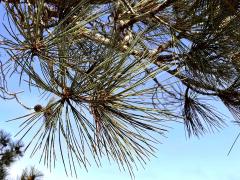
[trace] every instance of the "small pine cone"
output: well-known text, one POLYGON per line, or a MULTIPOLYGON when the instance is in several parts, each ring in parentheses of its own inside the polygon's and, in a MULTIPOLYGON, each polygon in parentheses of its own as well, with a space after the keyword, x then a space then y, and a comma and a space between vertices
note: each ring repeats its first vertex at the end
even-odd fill
POLYGON ((41 112, 43 109, 44 108, 40 105, 38 104, 34 106, 35 113, 36 112, 41 112))

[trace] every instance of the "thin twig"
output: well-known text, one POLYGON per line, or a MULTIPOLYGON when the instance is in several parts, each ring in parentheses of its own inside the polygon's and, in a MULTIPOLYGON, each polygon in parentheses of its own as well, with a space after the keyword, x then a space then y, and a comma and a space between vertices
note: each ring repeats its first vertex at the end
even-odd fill
POLYGON ((2 88, 0 88, 2 90, 7 94, 10 96, 13 96, 11 97, 1 97, 4 99, 9 99, 7 100, 16 99, 17 102, 23 107, 28 110, 31 110, 34 109, 27 106, 23 104, 25 103, 22 103, 22 101, 20 101, 17 95, 18 94, 22 93, 23 92, 25 91, 15 92, 17 93, 11 93, 2 88))

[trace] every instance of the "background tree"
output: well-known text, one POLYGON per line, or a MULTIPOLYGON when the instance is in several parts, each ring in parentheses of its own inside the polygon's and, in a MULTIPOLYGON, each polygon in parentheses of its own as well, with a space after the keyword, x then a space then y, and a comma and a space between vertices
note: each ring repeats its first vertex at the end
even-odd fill
POLYGON ((20 180, 38 180, 42 179, 43 175, 44 177, 43 173, 42 173, 36 169, 34 168, 36 167, 32 167, 28 170, 27 168, 24 169, 20 178, 20 180))
POLYGON ((23 144, 19 141, 13 142, 9 134, 6 133, 2 130, 0 130, 0 179, 3 180, 7 177, 8 173, 8 169, 17 159, 23 155, 23 150, 22 152, 23 146, 23 144))
POLYGON ((231 112, 236 121, 239 122, 240 112, 239 107, 240 99, 239 62, 240 54, 239 11, 240 2, 236 0, 167 0, 163 1, 151 0, 93 0, 73 0, 69 1, 55 0, 13 0, 4 2, 9 23, 4 25, 9 35, 2 35, 1 46, 8 54, 10 58, 6 61, 2 60, 2 79, 1 83, 2 99, 14 99, 25 108, 31 111, 28 115, 15 119, 22 121, 22 128, 19 133, 24 135, 36 127, 38 129, 27 147, 34 142, 33 153, 41 150, 44 162, 50 166, 56 159, 57 154, 61 156, 66 172, 76 173, 75 166, 77 162, 87 168, 89 161, 89 150, 97 165, 101 164, 101 158, 105 156, 114 161, 121 167, 128 170, 132 176, 136 160, 144 165, 147 158, 154 153, 154 144, 159 141, 159 135, 164 135, 167 130, 165 122, 172 121, 182 122, 189 136, 194 135, 199 136, 223 127, 226 122, 223 116, 214 109, 207 101, 212 100, 222 101, 231 112), (7 83, 12 74, 18 75, 20 84, 24 86, 28 85, 30 89, 38 89, 42 97, 50 97, 46 105, 37 104, 33 107, 29 107, 19 99, 20 92, 9 92, 9 87, 7 83), (61 152, 55 150, 58 145, 61 152))

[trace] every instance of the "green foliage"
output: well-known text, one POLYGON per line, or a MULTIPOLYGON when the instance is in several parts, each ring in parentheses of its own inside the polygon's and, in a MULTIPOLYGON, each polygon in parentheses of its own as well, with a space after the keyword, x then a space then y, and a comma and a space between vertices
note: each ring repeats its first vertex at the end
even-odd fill
POLYGON ((23 150, 22 152, 23 146, 22 142, 18 141, 17 142, 13 142, 9 134, 6 133, 2 130, 0 130, 0 179, 3 180, 7 177, 8 173, 7 174, 7 170, 12 164, 14 162, 20 157, 23 155, 23 150))
POLYGON ((29 169, 25 168, 22 173, 21 178, 20 176, 20 180, 38 180, 42 179, 43 175, 44 177, 43 173, 42 173, 36 169, 34 168, 36 167, 32 167, 29 169))
POLYGON ((168 130, 166 122, 177 121, 183 123, 189 136, 194 135, 199 136, 223 127, 226 123, 223 115, 216 111, 205 99, 221 100, 233 114, 238 123, 240 115, 239 104, 240 98, 239 85, 240 36, 239 29, 239 2, 234 0, 229 1, 223 0, 167 0, 163 1, 151 0, 101 0, 74 0, 70 1, 52 0, 15 0, 2 2, 7 12, 8 22, 5 27, 9 34, 1 37, 0 44, 10 58, 6 61, 2 61, 1 78, 1 97, 5 99, 14 99, 31 113, 15 119, 21 122, 21 128, 19 132, 23 137, 30 132, 34 132, 32 139, 26 147, 32 146, 32 155, 41 150, 43 162, 52 167, 58 155, 62 158, 66 173, 76 174, 75 167, 77 163, 85 168, 90 164, 91 156, 99 167, 104 156, 117 163, 119 167, 128 170, 133 178, 133 167, 145 163, 154 152, 154 146, 168 130), (45 106, 38 103, 33 107, 29 107, 19 99, 20 92, 9 92, 8 82, 13 74, 18 76, 20 86, 29 86, 30 90, 38 89, 42 97, 47 97, 48 102, 45 106))

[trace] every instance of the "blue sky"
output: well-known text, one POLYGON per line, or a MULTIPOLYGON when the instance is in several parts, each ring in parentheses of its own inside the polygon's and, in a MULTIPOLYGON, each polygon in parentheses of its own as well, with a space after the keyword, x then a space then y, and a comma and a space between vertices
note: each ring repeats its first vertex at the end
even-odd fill
MULTIPOLYGON (((168 137, 161 140, 162 144, 157 145, 158 150, 155 155, 146 165, 144 169, 140 167, 138 171, 135 171, 135 176, 136 180, 217 180, 240 180, 240 158, 239 154, 240 146, 240 140, 235 146, 233 150, 229 156, 226 155, 228 151, 239 131, 237 127, 231 124, 221 131, 214 134, 207 134, 199 139, 194 137, 190 139, 185 137, 184 129, 181 124, 172 124, 172 128, 167 135, 168 137)), ((24 168, 33 165, 45 174, 44 179, 48 180, 59 179, 57 180, 74 179, 66 176, 60 160, 59 159, 57 167, 50 172, 43 164, 39 164, 39 153, 33 158, 29 158, 29 152, 26 152, 25 156, 18 161, 11 167, 10 172, 9 180, 15 180, 24 168)), ((124 179, 129 180, 131 179, 128 173, 119 171, 117 166, 113 161, 110 165, 107 160, 103 160, 103 167, 99 168, 94 165, 94 162, 91 167, 89 167, 87 173, 84 169, 78 168, 78 179, 83 180, 113 180, 120 180, 124 179)), ((4 101, 0 99, 0 129, 3 129, 13 135, 17 132, 19 123, 13 122, 7 123, 4 121, 29 113, 13 101, 4 101)), ((24 101, 31 106, 36 102, 37 97, 33 97, 29 94, 22 97, 24 101)), ((226 115, 230 116, 226 109, 225 110, 220 102, 217 106, 218 110, 226 115)), ((12 81, 12 87, 17 88, 16 81, 12 81)), ((0 17, 2 21, 3 12, 0 6, 0 17)), ((4 32, 2 25, 0 23, 0 33, 4 32)), ((4 60, 4 55, 2 53, 1 60, 4 60)), ((227 118, 230 122, 232 118, 227 118)))

